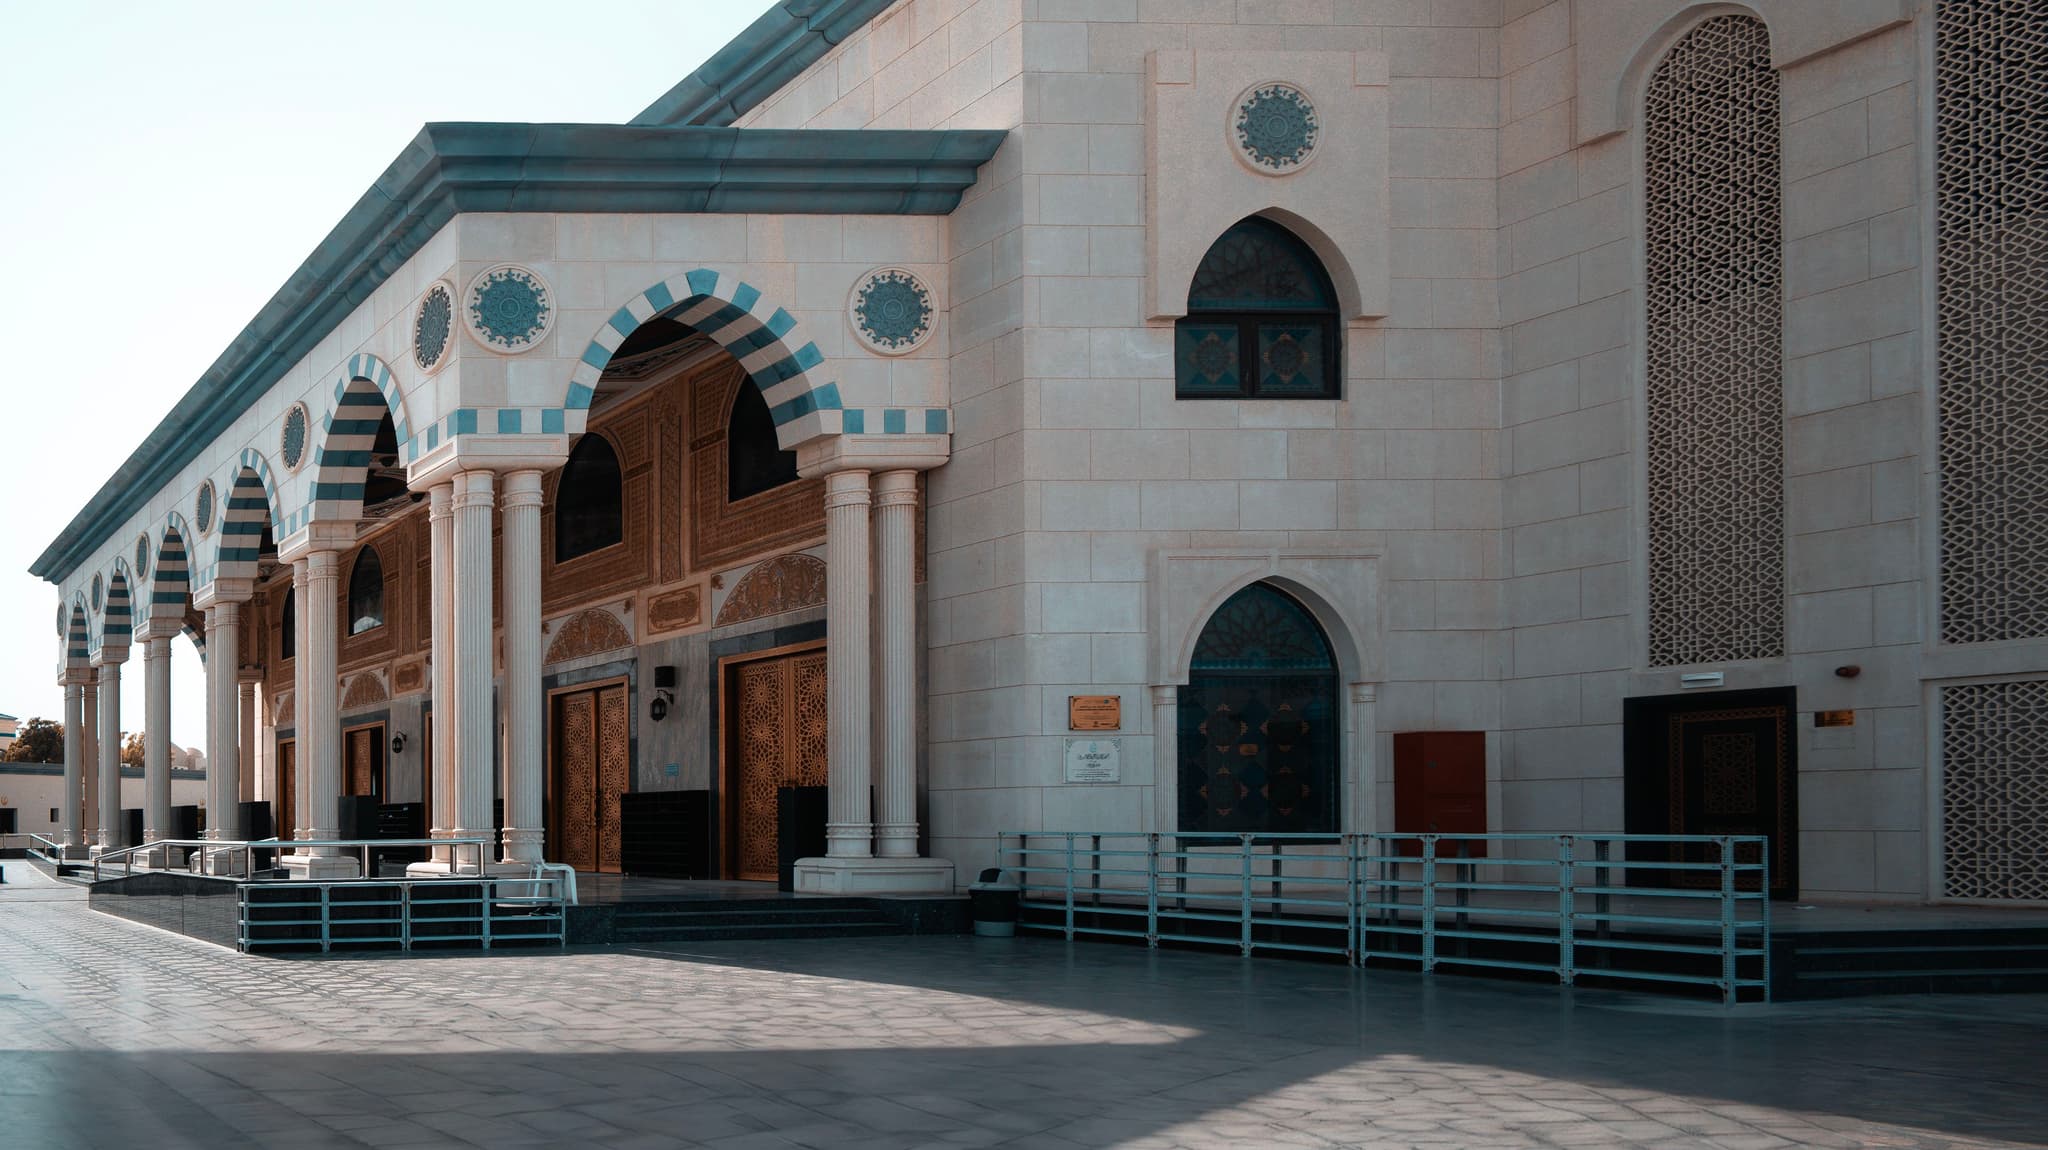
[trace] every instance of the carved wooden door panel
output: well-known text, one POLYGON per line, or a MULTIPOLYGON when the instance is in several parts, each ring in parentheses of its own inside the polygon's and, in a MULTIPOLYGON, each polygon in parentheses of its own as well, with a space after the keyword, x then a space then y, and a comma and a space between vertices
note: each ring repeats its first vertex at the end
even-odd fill
POLYGON ((280 838, 292 838, 300 824, 297 817, 295 767, 295 741, 282 739, 277 745, 275 800, 273 819, 275 834, 280 838))
POLYGON ((553 762, 548 800, 547 857, 583 870, 617 873, 622 868, 621 797, 631 787, 630 713, 627 687, 621 683, 556 695, 552 706, 551 751, 553 762))
POLYGON ((382 726, 370 726, 345 731, 345 776, 346 793, 352 796, 378 796, 380 792, 378 753, 381 749, 382 726))
POLYGON ((581 870, 596 870, 598 859, 595 796, 597 748, 597 701, 595 692, 578 692, 556 696, 553 728, 555 761, 551 810, 553 824, 546 837, 551 858, 581 870))
POLYGON ((735 699, 734 722, 735 875, 741 879, 773 881, 778 877, 778 790, 786 786, 827 786, 825 653, 821 650, 744 664, 734 672, 735 699))

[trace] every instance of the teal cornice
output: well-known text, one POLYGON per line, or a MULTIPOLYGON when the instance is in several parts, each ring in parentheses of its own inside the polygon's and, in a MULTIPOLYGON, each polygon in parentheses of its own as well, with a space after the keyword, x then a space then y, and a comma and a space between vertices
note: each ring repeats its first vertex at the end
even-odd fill
POLYGON ((894 0, 788 0, 778 3, 635 118, 633 124, 727 126, 784 87, 802 71, 891 5, 894 0))
POLYGON ((469 212, 948 214, 1002 141, 1003 131, 740 130, 727 127, 443 122, 423 129, 29 569, 36 576, 60 583, 278 379, 458 213, 469 212))

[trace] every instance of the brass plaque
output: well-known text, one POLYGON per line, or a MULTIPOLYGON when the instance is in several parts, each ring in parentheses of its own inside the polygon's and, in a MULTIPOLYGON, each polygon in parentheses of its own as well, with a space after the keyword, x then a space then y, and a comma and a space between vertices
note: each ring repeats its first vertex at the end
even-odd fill
POLYGON ((1109 731, 1121 729, 1120 695, 1102 695, 1098 696, 1069 696, 1069 729, 1079 731, 1109 731))
POLYGON ((1843 710, 1823 710, 1814 712, 1813 726, 1818 727, 1846 727, 1853 726, 1855 721, 1855 711, 1845 709, 1843 710))

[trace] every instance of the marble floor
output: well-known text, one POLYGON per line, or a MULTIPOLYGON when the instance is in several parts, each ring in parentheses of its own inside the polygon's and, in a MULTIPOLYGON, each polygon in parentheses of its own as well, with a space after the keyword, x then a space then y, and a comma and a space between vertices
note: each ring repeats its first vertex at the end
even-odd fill
POLYGON ((0 891, 0 1145, 49 1148, 550 1146, 774 1148, 1371 1147, 2002 1147, 2048 1145, 2048 996, 1906 998, 1732 1009, 1681 1000, 1316 965, 1040 939, 904 938, 717 944, 520 955, 299 959, 255 959, 89 911, 79 892, 8 861, 0 891))

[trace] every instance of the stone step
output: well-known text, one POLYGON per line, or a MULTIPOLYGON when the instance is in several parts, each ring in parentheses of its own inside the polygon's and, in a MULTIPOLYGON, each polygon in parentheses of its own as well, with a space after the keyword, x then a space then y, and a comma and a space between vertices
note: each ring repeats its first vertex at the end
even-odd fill
POLYGON ((897 924, 880 919, 848 922, 765 922, 748 925, 722 925, 633 927, 622 924, 615 930, 618 942, 674 942, 779 939, 799 939, 902 935, 906 931, 897 924))
POLYGON ((826 924, 880 921, 871 909, 856 907, 749 909, 726 909, 642 911, 630 911, 622 907, 615 918, 618 930, 671 927, 748 926, 752 925, 809 923, 826 924))

